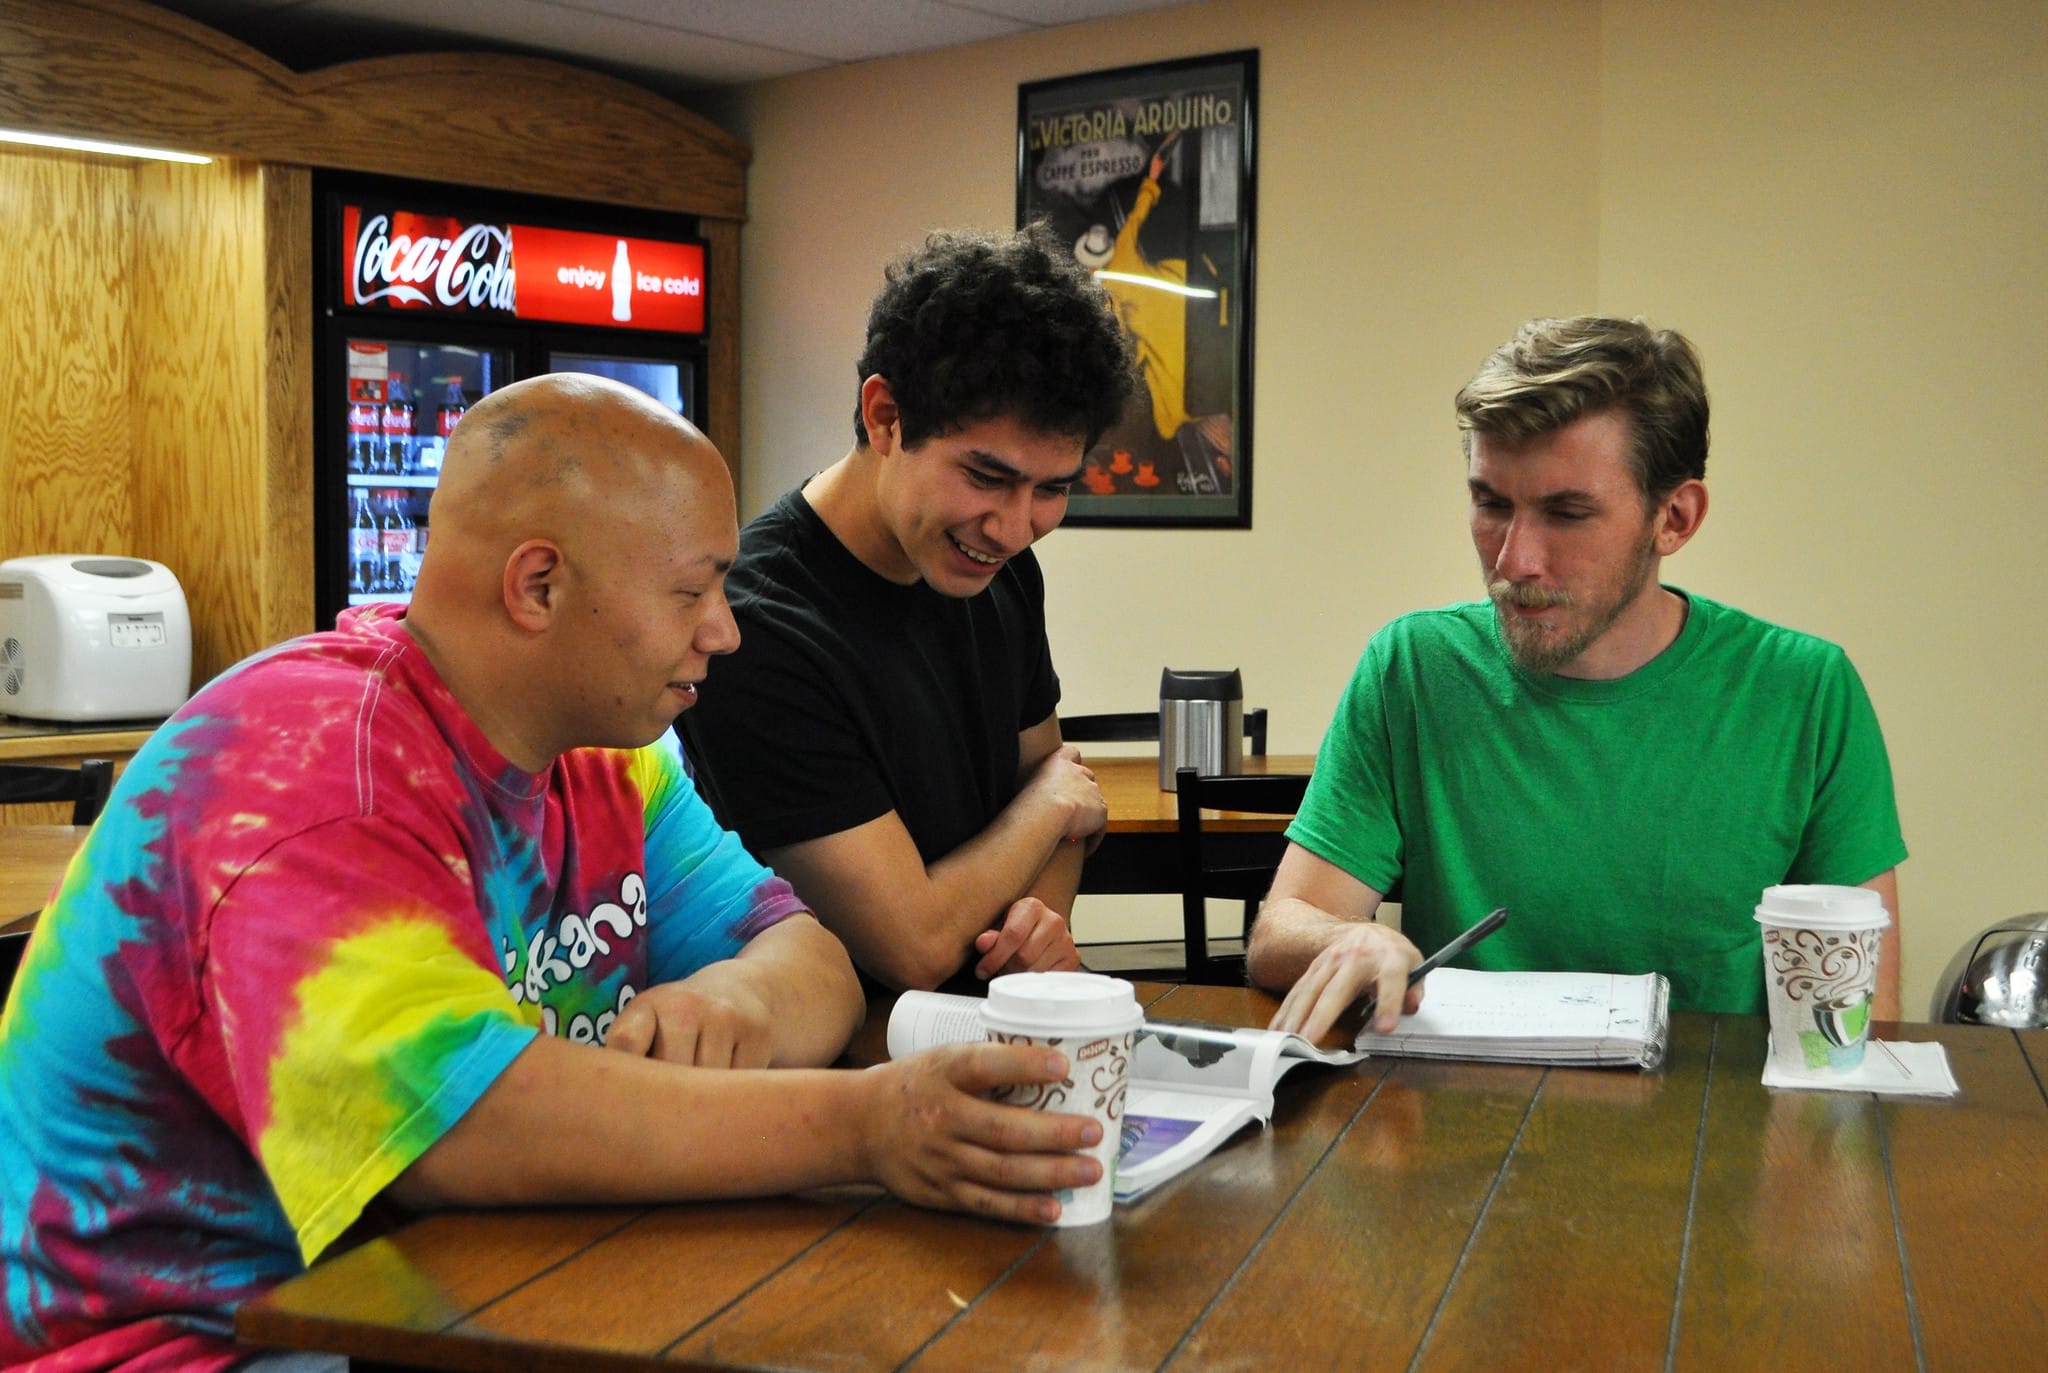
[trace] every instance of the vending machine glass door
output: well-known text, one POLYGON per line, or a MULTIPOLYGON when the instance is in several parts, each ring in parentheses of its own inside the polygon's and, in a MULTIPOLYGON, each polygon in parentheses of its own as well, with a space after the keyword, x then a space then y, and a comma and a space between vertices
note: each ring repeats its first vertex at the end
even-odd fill
POLYGON ((429 501, 438 481, 449 434, 471 404, 512 379, 510 351, 386 337, 347 337, 346 398, 347 568, 345 582, 348 605, 380 601, 408 602, 429 536, 429 501))
POLYGON ((553 372, 580 372, 606 377, 641 390, 688 419, 696 421, 698 417, 694 394, 694 369, 686 362, 678 360, 555 350, 549 353, 549 370, 553 372))

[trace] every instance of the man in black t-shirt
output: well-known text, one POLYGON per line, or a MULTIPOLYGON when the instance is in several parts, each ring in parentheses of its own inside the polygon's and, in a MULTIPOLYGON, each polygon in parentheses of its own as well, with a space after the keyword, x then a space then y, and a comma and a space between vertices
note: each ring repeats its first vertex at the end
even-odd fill
POLYGON ((1059 524, 1086 451, 1121 414, 1135 387, 1130 351, 1107 296, 1047 233, 1031 230, 1000 236, 938 234, 891 267, 869 317, 852 451, 747 526, 727 588, 742 636, 678 726, 718 815, 793 885, 870 977, 892 988, 932 988, 953 977, 1079 966, 1067 922, 1086 845, 1106 824, 1105 801, 1075 748, 1061 744, 1055 712, 1060 692, 1044 629, 1042 576, 1029 546, 1059 524))

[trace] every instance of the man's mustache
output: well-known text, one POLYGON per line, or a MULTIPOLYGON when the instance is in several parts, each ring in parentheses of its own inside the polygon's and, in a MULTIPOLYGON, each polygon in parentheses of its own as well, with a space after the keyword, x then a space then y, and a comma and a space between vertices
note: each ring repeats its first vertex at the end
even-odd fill
POLYGON ((1570 605, 1574 602, 1571 593, 1561 588, 1553 589, 1531 584, 1517 584, 1505 579, 1490 580, 1487 586, 1488 594, 1497 605, 1519 608, 1536 609, 1570 605))

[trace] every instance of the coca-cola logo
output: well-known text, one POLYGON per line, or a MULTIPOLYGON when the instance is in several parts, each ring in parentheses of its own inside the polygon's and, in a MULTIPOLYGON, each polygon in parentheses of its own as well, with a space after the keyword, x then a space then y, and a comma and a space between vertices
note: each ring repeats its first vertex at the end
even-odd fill
POLYGON ((484 222, 464 226, 452 237, 394 232, 390 217, 380 212, 368 217, 359 227, 353 251, 352 290, 355 303, 366 305, 379 301, 458 308, 514 310, 515 279, 510 231, 484 222))

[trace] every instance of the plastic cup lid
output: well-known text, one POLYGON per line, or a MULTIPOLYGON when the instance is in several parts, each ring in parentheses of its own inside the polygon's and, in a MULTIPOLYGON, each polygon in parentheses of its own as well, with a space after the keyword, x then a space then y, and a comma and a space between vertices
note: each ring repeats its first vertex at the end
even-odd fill
POLYGON ((1756 921, 1768 925, 1829 931, 1853 931, 1884 927, 1890 921, 1879 894, 1866 888, 1828 885, 1782 885, 1766 888, 1755 911, 1756 921))
POLYGON ((1143 1021, 1131 984, 1121 979, 1088 972, 1039 972, 1004 975, 991 980, 983 1010, 984 1017, 1016 1030, 1028 1032, 1067 1033, 1087 1029, 1121 1029, 1143 1021))

